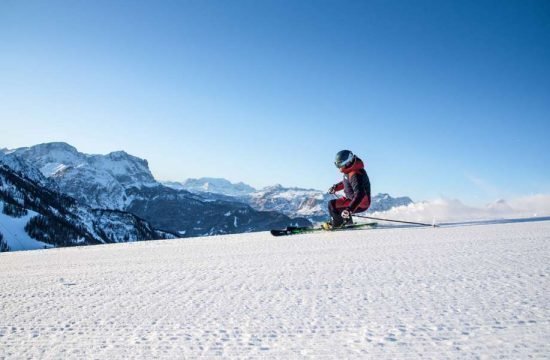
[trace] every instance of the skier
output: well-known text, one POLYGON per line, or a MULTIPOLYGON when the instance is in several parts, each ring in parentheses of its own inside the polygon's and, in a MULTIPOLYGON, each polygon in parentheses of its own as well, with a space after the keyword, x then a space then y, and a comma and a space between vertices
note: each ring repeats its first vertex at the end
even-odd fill
POLYGON ((342 150, 336 154, 335 166, 343 173, 343 181, 333 185, 327 192, 333 194, 344 189, 345 196, 329 201, 328 209, 332 220, 322 224, 322 228, 326 230, 342 227, 346 225, 353 224, 352 214, 363 212, 369 208, 371 197, 371 190, 369 177, 365 170, 363 161, 349 150, 342 150))

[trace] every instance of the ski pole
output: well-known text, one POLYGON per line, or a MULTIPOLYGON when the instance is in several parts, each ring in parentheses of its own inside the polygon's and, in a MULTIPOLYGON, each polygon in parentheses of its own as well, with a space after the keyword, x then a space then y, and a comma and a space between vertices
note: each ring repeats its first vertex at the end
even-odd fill
POLYGON ((384 221, 401 223, 418 225, 434 227, 439 227, 439 226, 435 224, 431 224, 416 222, 405 221, 399 220, 386 219, 374 217, 367 216, 363 216, 354 214, 353 216, 357 217, 362 218, 377 220, 384 221))
MULTIPOLYGON (((354 214, 353 216, 361 218, 383 221, 410 224, 425 226, 436 227, 440 227, 438 226, 440 225, 423 223, 406 221, 396 220, 386 219, 373 217, 357 215, 354 214)), ((333 193, 332 195, 337 199, 338 197, 333 193)))

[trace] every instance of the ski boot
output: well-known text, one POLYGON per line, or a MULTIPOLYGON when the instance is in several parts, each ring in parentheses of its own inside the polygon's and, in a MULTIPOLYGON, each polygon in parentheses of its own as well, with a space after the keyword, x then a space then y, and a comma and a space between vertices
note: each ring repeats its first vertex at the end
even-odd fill
POLYGON ((344 220, 341 226, 339 227, 345 227, 351 225, 355 224, 354 223, 352 217, 350 216, 349 218, 345 219, 344 220))
POLYGON ((353 221, 351 217, 347 219, 344 219, 342 223, 338 225, 334 225, 332 221, 328 221, 321 224, 321 228, 324 230, 330 231, 331 230, 343 228, 349 225, 353 225, 353 221))
POLYGON ((324 230, 329 231, 333 229, 332 222, 330 221, 326 221, 328 222, 324 222, 321 224, 321 228, 324 230))

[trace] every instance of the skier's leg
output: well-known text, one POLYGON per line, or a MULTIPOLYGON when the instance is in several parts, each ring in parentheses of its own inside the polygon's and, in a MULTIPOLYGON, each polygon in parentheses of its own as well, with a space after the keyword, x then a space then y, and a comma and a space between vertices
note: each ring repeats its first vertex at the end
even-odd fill
POLYGON ((339 212, 336 211, 336 203, 337 199, 332 199, 334 200, 330 200, 328 204, 328 208, 331 219, 332 224, 334 224, 338 222, 339 221, 341 222, 342 220, 340 215, 339 212))
POLYGON ((370 199, 367 195, 361 202, 359 207, 356 209, 354 213, 361 213, 365 211, 367 211, 370 206, 370 199))
POLYGON ((328 207, 332 220, 332 227, 341 227, 345 220, 341 216, 341 211, 349 206, 350 200, 343 197, 344 198, 335 199, 330 201, 328 207))
POLYGON ((371 204, 371 201, 370 196, 365 196, 365 197, 361 202, 358 208, 365 209, 360 211, 362 212, 368 210, 371 204))

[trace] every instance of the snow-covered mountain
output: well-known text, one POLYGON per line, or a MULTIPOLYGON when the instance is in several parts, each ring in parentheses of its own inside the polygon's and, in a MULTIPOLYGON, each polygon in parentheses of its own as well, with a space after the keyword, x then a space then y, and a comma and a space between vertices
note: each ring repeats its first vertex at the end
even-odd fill
POLYGON ((257 190, 253 187, 242 182, 232 183, 228 180, 221 178, 214 178, 204 177, 197 179, 188 179, 181 183, 172 181, 162 182, 166 185, 176 189, 181 189, 196 193, 210 193, 236 197, 249 195, 257 190))
POLYGON ((312 189, 292 188, 286 188, 279 184, 273 186, 267 187, 250 194, 245 200, 254 208, 262 210, 269 210, 281 212, 290 216, 301 216, 309 218, 315 221, 328 218, 327 205, 328 201, 333 197, 319 190, 312 189))
POLYGON ((80 153, 73 147, 64 143, 50 143, 12 150, 2 149, 3 157, 6 161, 18 162, 40 170, 37 176, 49 179, 45 181, 63 193, 78 200, 79 204, 96 209, 106 209, 130 212, 145 220, 157 228, 184 236, 195 236, 256 231, 291 225, 306 226, 311 223, 304 218, 291 219, 286 215, 270 211, 261 211, 253 209, 241 201, 221 196, 215 198, 205 197, 182 190, 173 189, 156 181, 150 171, 146 160, 138 158, 121 151, 114 152, 107 155, 91 155, 80 153))
POLYGON ((168 187, 160 186, 138 190, 131 189, 137 193, 129 192, 130 196, 134 199, 126 209, 131 212, 149 221, 156 227, 180 234, 182 237, 247 232, 266 230, 273 228, 283 228, 289 225, 304 226, 312 225, 306 218, 291 218, 283 214, 272 211, 259 211, 241 202, 216 199, 206 199, 198 195, 194 195, 182 190, 178 191, 168 187))
POLYGON ((45 178, 36 181, 28 177, 23 173, 15 171, 0 160, 0 231, 2 235, 0 241, 0 250, 5 251, 91 244, 174 238, 173 234, 154 229, 150 224, 134 215, 123 211, 94 209, 81 204, 74 199, 41 185, 48 182, 45 178))
POLYGON ((372 197, 371 205, 368 211, 369 213, 387 211, 393 208, 403 206, 407 206, 413 203, 412 199, 406 196, 402 197, 393 197, 386 193, 380 193, 372 197))
POLYGON ((31 180, 42 186, 46 186, 51 189, 57 187, 56 182, 44 176, 40 170, 33 166, 14 154, 14 151, 5 148, 0 150, 0 163, 8 167, 13 171, 23 174, 30 180, 31 180))
POLYGON ((147 161, 133 156, 121 151, 113 152, 106 155, 89 155, 78 152, 76 148, 65 143, 47 143, 26 148, 22 148, 7 152, 7 157, 20 159, 38 169, 46 178, 53 179, 61 191, 75 198, 88 206, 95 208, 124 210, 132 200, 127 195, 128 190, 134 188, 140 189, 145 187, 158 186, 148 167, 147 161))

